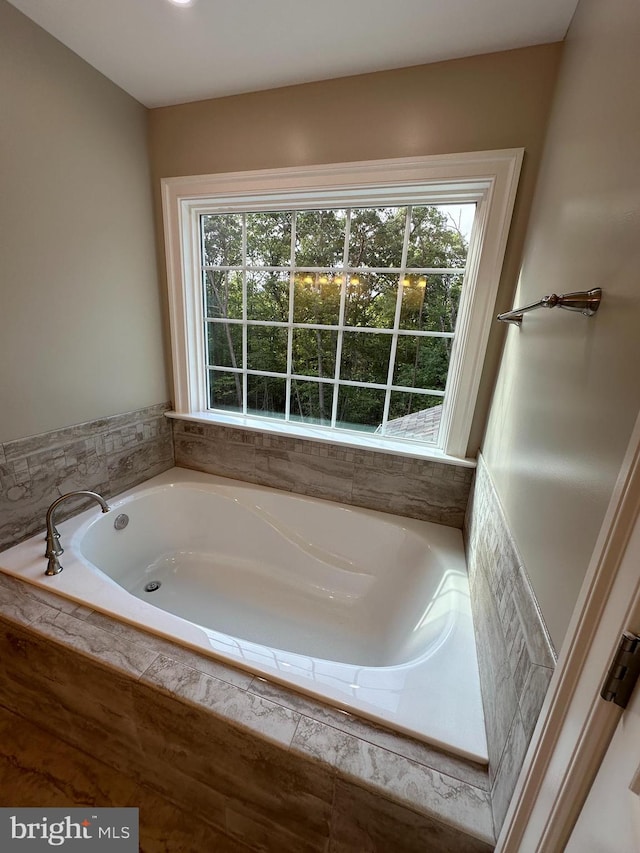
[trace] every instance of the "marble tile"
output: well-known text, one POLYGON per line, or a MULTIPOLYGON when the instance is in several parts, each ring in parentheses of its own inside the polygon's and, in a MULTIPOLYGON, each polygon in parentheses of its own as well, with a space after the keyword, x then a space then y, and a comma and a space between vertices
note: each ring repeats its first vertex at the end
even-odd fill
POLYGON ((212 714, 162 694, 141 682, 134 687, 134 700, 136 721, 148 764, 156 774, 171 773, 175 770, 205 785, 237 803, 250 804, 256 816, 263 820, 287 827, 293 833, 307 838, 324 837, 333 798, 333 775, 330 768, 321 768, 290 753, 280 747, 227 724, 212 714))
POLYGON ((137 677, 145 671, 157 656, 155 651, 117 637, 87 622, 64 613, 60 612, 53 616, 46 614, 37 619, 33 624, 33 628, 42 634, 63 643, 81 653, 87 655, 121 671, 129 673, 137 677))
POLYGON ((0 612, 8 619, 24 625, 27 625, 42 616, 48 613, 54 618, 57 611, 35 597, 30 596, 25 592, 24 585, 7 575, 2 575, 0 582, 0 612))
POLYGON ((20 717, 3 710, 0 714, 0 795, 3 805, 25 806, 30 805, 39 806, 54 805, 53 799, 65 804, 126 805, 135 801, 136 785, 112 769, 98 762, 94 757, 77 750, 20 717), (44 795, 46 801, 39 799, 44 795))
POLYGON ((171 429, 168 419, 164 415, 165 412, 171 410, 172 404, 168 401, 139 409, 124 413, 116 414, 103 418, 101 431, 112 432, 121 428, 129 427, 132 423, 153 421, 157 421, 159 425, 158 429, 171 429))
MULTIPOLYGON (((105 495, 112 495, 173 465, 172 429, 163 413, 169 405, 165 403, 137 411, 92 421, 6 443, 3 447, 3 459, 0 465, 0 549, 16 544, 43 529, 47 508, 57 496, 76 489, 89 489, 105 495)), ((85 506, 68 504, 60 508, 59 519, 65 519, 85 506)))
POLYGON ((17 461, 36 454, 51 452, 59 448, 63 448, 80 440, 88 440, 103 433, 106 427, 106 418, 83 423, 40 434, 14 440, 4 444, 5 457, 7 462, 17 461))
POLYGON ((93 609, 87 606, 83 605, 77 605, 70 613, 76 618, 86 620, 96 612, 93 609))
POLYGON ((329 829, 329 821, 327 821, 326 834, 320 834, 314 839, 305 838, 290 831, 286 827, 258 818, 251 809, 238 802, 234 807, 228 807, 226 814, 226 826, 229 834, 247 844, 253 850, 265 851, 269 853, 323 853, 327 849, 329 829))
POLYGON ((519 697, 521 716, 527 743, 532 735, 553 674, 553 669, 534 665, 530 665, 524 687, 519 697))
POLYGON ((526 723, 523 729, 528 739, 532 733, 555 661, 555 654, 516 546, 509 530, 499 499, 484 461, 480 455, 476 472, 473 498, 465 523, 465 535, 479 662, 490 758, 490 777, 494 781, 505 742, 517 712, 522 711, 526 723))
POLYGON ((248 853, 256 847, 249 847, 219 830, 205 823, 194 821, 190 809, 177 807, 147 793, 144 799, 144 805, 140 812, 140 853, 173 853, 177 851, 192 851, 196 853, 248 853))
POLYGON ((181 435, 201 437, 213 443, 226 442, 238 444, 257 445, 263 433, 252 430, 245 430, 241 428, 234 428, 216 424, 187 421, 182 419, 170 419, 173 431, 175 437, 181 435))
POLYGON ((488 791, 489 785, 488 775, 486 767, 457 757, 437 749, 425 743, 395 732, 336 708, 320 703, 309 697, 299 694, 256 676, 250 685, 249 691, 286 706, 309 718, 316 720, 343 732, 434 769, 488 791))
POLYGON ((206 823, 218 829, 226 830, 227 811, 230 800, 223 793, 216 791, 210 786, 181 773, 176 767, 165 764, 153 757, 146 756, 144 760, 130 771, 130 777, 138 780, 139 784, 149 787, 160 795, 181 806, 206 823))
POLYGON ((0 700, 4 706, 19 714, 28 716, 29 720, 75 748, 80 749, 123 773, 129 773, 142 764, 143 758, 130 714, 130 704, 118 690, 116 685, 111 685, 111 696, 118 696, 119 709, 95 701, 92 693, 93 681, 87 681, 82 690, 77 690, 74 685, 39 681, 36 687, 18 683, 8 678, 0 689, 0 700))
POLYGON ((494 844, 479 840, 423 815, 419 815, 395 803, 379 797, 374 793, 337 781, 329 853, 405 853, 491 853, 494 844))
POLYGON ((229 477, 255 481, 255 447, 249 444, 231 442, 223 440, 213 441, 196 436, 179 434, 174 434, 175 461, 176 465, 229 477))
POLYGON ((351 502, 352 490, 353 464, 334 459, 328 456, 302 454, 274 448, 256 448, 255 462, 256 466, 256 481, 264 485, 290 491, 300 492, 309 496, 347 502, 351 502))
POLYGON ((557 658, 555 651, 538 606, 529 580, 525 568, 521 566, 515 576, 514 591, 514 602, 519 618, 530 661, 534 664, 554 668, 557 658))
POLYGON ((4 709, 23 716, 46 731, 66 733, 72 729, 72 717, 67 711, 47 690, 40 687, 15 681, 6 673, 4 664, 0 664, 0 706, 4 709))
MULTIPOLYGON (((39 530, 44 530, 46 513, 49 505, 56 497, 68 491, 69 471, 63 449, 56 451, 35 454, 28 459, 20 460, 26 464, 22 467, 16 463, 14 472, 10 478, 4 477, 0 493, 0 546, 4 548, 30 537, 39 530)), ((95 457, 93 462, 87 465, 91 470, 82 483, 82 487, 104 492, 108 485, 106 466, 104 457, 95 457)), ((63 520, 66 511, 62 511, 59 517, 63 520)), ((75 453, 70 458, 75 459, 81 454, 75 453)))
POLYGON ((226 720, 268 740, 289 747, 299 721, 299 715, 289 709, 196 670, 160 654, 142 677, 142 681, 156 686, 172 696, 178 697, 196 706, 213 712, 226 720))
POLYGON ((514 687, 519 701, 520 701, 530 669, 533 665, 531 663, 525 646, 520 653, 519 659, 515 663, 515 669, 513 666, 513 660, 509 660, 512 668, 514 687))
POLYGON ((367 787, 407 807, 489 842, 493 840, 490 803, 488 792, 451 777, 311 719, 302 717, 291 748, 335 766, 342 776, 362 786, 365 778, 367 787))
POLYGON ((491 792, 491 800, 496 838, 499 835, 524 759, 528 743, 521 721, 519 712, 515 716, 491 792))
POLYGON ((523 655, 529 660, 522 623, 515 602, 513 594, 509 594, 507 602, 504 607, 500 607, 500 602, 497 602, 498 608, 498 615, 502 611, 501 621, 504 635, 506 651, 513 675, 515 677, 519 662, 523 655))
POLYGON ((117 494, 130 488, 172 467, 174 463, 173 445, 170 436, 164 436, 156 441, 149 441, 121 452, 115 452, 109 456, 107 465, 109 484, 109 494, 117 494))
MULTIPOLYGON (((97 660, 77 654, 74 648, 64 647, 28 629, 15 627, 3 629, 0 635, 0 653, 3 659, 2 668, 5 679, 5 703, 30 708, 30 717, 41 722, 63 715, 68 736, 82 738, 84 730, 89 729, 100 735, 99 744, 108 744, 109 737, 129 750, 139 747, 133 712, 130 675, 105 665, 97 660)), ((84 746, 85 741, 74 739, 74 743, 84 746)))
POLYGON ((78 607, 77 602, 65 598, 47 589, 30 584, 17 579, 11 576, 0 573, 0 586, 4 586, 10 583, 14 584, 22 590, 23 594, 31 599, 47 605, 54 610, 72 614, 78 607))
POLYGON ((515 714, 518 708, 517 696, 510 664, 507 655, 502 628, 484 571, 478 567, 472 599, 479 669, 489 756, 490 779, 494 777, 515 714))
MULTIPOLYGON (((90 611, 86 617, 82 616, 88 623, 93 625, 126 640, 143 646, 174 661, 197 670, 205 674, 245 689, 250 685, 254 677, 251 673, 238 669, 206 656, 200 652, 189 649, 176 643, 145 631, 96 611, 90 611)), ((74 611, 73 616, 79 615, 74 611)))
POLYGON ((469 485, 438 479, 428 479, 399 470, 393 471, 356 466, 354 475, 352 500, 354 504, 370 508, 461 528, 463 522, 469 490, 469 485))
POLYGON ((95 757, 74 748, 18 716, 0 710, 0 805, 41 807, 91 805, 100 807, 121 806, 138 807, 140 820, 140 850, 148 852, 174 850, 214 850, 218 853, 248 853, 249 848, 203 821, 195 821, 192 812, 175 805, 133 779, 99 761, 95 757))

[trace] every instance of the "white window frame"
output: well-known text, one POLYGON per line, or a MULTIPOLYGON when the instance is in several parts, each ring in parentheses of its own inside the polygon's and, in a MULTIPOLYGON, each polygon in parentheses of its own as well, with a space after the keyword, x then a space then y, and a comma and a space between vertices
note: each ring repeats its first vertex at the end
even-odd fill
POLYGON ((523 156, 523 149, 505 150, 229 173, 163 179, 161 183, 168 282, 174 385, 174 416, 354 445, 443 460, 465 459, 523 156), (212 205, 223 210, 295 209, 303 199, 320 207, 338 201, 341 207, 406 203, 476 203, 477 210, 468 252, 464 286, 459 308, 440 431, 440 448, 359 433, 343 433, 329 428, 208 410, 201 282, 199 215, 212 212, 212 205))

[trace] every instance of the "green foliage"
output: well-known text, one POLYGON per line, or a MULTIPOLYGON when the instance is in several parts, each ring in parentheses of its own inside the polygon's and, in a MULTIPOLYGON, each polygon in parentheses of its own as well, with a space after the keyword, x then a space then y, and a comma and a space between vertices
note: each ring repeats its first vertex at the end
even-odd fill
MULTIPOLYGON (((245 332, 247 364, 243 363, 243 326, 222 320, 243 320, 243 307, 248 320, 288 323, 292 290, 294 322, 323 327, 338 325, 344 297, 344 324, 353 330, 343 332, 340 380, 387 384, 392 335, 359 331, 363 329, 393 330, 398 316, 398 337, 392 384, 410 389, 444 391, 451 352, 451 338, 423 336, 414 332, 454 333, 463 277, 462 273, 429 271, 464 268, 468 248, 464 237, 444 208, 426 205, 411 208, 397 207, 287 211, 202 216, 203 275, 205 316, 214 322, 207 322, 208 361, 211 366, 210 405, 242 411, 242 369, 286 373, 289 330, 280 326, 248 326, 245 332), (295 266, 291 267, 292 231, 295 222, 294 256, 295 266), (405 272, 401 272, 405 234, 407 241, 405 272), (245 272, 242 263, 242 245, 246 247, 245 272)), ((310 378, 291 381, 290 417, 316 423, 331 423, 334 386, 316 381, 320 378, 334 379, 338 333, 333 328, 293 329, 291 333, 292 372, 310 378)), ((338 422, 374 430, 382 420, 385 392, 380 389, 338 385, 338 422)), ((286 406, 286 381, 279 377, 247 376, 248 410, 283 417, 286 406)), ((388 417, 392 419, 441 403, 441 397, 421 393, 393 391, 388 417)))

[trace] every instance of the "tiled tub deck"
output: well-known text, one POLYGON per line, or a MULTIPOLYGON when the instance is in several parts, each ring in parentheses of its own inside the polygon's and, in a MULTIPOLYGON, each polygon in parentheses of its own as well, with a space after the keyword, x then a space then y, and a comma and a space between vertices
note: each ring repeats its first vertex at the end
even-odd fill
MULTIPOLYGON (((105 777, 117 770, 125 779, 153 791, 191 816, 194 836, 208 829, 226 840, 225 850, 346 853, 371 851, 477 853, 493 850, 494 833, 486 769, 366 722, 62 598, 0 573, 0 704, 105 766, 105 777)), ((97 793, 95 804, 111 805, 106 794, 97 793)))

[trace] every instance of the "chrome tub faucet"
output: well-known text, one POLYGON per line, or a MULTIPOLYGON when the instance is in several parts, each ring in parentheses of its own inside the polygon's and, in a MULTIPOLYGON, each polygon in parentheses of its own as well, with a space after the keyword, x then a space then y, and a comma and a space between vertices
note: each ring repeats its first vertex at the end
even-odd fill
POLYGON ((86 497, 91 498, 99 504, 103 513, 109 512, 110 508, 104 499, 98 494, 94 492, 82 490, 67 493, 58 498, 49 506, 46 517, 46 549, 45 556, 48 560, 48 564, 45 573, 47 576, 59 574, 63 568, 60 564, 58 558, 64 551, 60 544, 60 537, 54 523, 54 513, 56 509, 61 503, 70 498, 79 497, 86 497))

